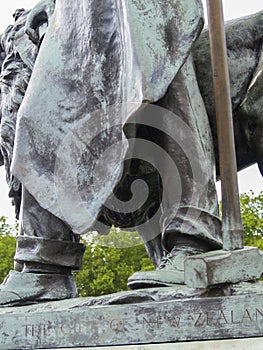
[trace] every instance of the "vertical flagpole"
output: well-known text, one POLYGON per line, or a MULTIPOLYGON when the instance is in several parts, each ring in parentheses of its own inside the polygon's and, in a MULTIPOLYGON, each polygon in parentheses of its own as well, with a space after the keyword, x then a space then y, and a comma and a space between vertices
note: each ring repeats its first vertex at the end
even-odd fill
POLYGON ((243 227, 241 218, 237 178, 236 154, 235 153, 233 125, 229 76, 227 58, 227 54, 225 34, 222 0, 207 0, 208 17, 213 78, 215 105, 216 109, 217 131, 218 139, 219 155, 220 173, 222 192, 222 218, 223 240, 223 250, 233 250, 243 248, 243 227))

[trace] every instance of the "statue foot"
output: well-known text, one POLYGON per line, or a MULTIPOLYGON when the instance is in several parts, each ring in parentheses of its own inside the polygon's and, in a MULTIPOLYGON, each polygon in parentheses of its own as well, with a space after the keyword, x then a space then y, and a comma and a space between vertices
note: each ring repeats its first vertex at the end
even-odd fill
POLYGON ((6 278, 0 286, 0 307, 15 306, 19 306, 31 304, 39 302, 59 300, 67 299, 77 297, 77 291, 74 280, 73 275, 51 274, 22 273, 15 271, 10 271, 6 278))
POLYGON ((151 288, 160 287, 169 287, 180 284, 184 284, 184 271, 179 271, 173 270, 175 271, 160 270, 158 269, 154 271, 142 271, 136 272, 129 278, 128 283, 128 287, 131 289, 151 288))
POLYGON ((195 255, 204 252, 194 248, 188 247, 184 247, 180 246, 180 248, 178 247, 173 248, 172 251, 163 257, 161 263, 156 270, 152 271, 144 271, 136 272, 129 278, 128 283, 128 287, 131 289, 149 288, 158 287, 168 287, 180 284, 185 284, 184 279, 184 261, 187 256, 195 255))

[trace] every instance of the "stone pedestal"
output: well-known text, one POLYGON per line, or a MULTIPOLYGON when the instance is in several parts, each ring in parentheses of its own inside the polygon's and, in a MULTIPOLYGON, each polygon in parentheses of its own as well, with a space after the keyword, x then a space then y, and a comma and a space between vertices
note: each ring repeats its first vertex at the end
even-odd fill
MULTIPOLYGON (((96 350, 231 350, 246 350, 250 349, 257 350, 262 350, 263 338, 251 338, 247 339, 226 340, 216 341, 205 341, 191 342, 169 343, 156 344, 142 345, 120 346, 104 347, 96 347, 96 350)), ((94 347, 90 348, 75 348, 75 350, 94 350, 94 347)), ((67 350, 65 348, 58 350, 67 350)), ((48 350, 52 350, 50 349, 45 349, 48 350)))
POLYGON ((168 349, 189 349, 178 346, 179 342, 191 341, 232 339, 252 337, 263 337, 263 282, 244 283, 207 291, 203 290, 195 291, 186 287, 154 289, 119 293, 99 298, 86 298, 38 304, 20 307, 4 308, 0 310, 0 349, 42 349, 104 347, 103 349, 116 349, 120 346, 131 345, 126 350, 145 349, 168 349), (173 343, 178 347, 171 347, 173 343), (145 345, 151 344, 150 348, 145 345))

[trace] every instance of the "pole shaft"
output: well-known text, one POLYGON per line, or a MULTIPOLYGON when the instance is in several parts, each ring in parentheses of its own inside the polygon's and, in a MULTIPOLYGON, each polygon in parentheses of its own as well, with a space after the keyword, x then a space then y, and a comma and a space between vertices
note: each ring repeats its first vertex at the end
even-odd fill
POLYGON ((219 155, 220 173, 222 192, 222 218, 223 240, 223 248, 227 250, 243 249, 243 227, 241 218, 237 178, 236 154, 235 153, 233 125, 229 75, 228 69, 226 41, 225 35, 223 11, 222 0, 207 0, 210 42, 213 78, 214 95, 216 111, 217 129, 219 155))

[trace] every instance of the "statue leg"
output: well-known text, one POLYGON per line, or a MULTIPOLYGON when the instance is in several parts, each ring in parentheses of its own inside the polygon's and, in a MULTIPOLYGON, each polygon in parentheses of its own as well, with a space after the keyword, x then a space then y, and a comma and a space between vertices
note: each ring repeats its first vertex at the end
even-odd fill
POLYGON ((78 296, 73 276, 72 275, 72 270, 77 270, 81 267, 82 259, 85 250, 85 246, 79 243, 79 237, 72 232, 61 220, 51 214, 46 210, 40 207, 34 198, 24 189, 22 197, 21 225, 19 237, 17 237, 17 245, 15 257, 15 261, 20 268, 10 272, 0 287, 0 305, 22 305, 34 301, 57 300, 70 298, 78 296))
POLYGON ((262 52, 258 64, 257 69, 255 70, 253 78, 251 82, 244 100, 239 107, 237 111, 236 119, 240 126, 247 144, 252 152, 254 153, 262 176, 263 176, 263 114, 262 116, 263 102, 262 90, 263 84, 263 51, 261 47, 262 52))
MULTIPOLYGON (((180 175, 180 179, 173 177, 174 171, 174 163, 164 163, 161 158, 159 166, 164 167, 167 178, 162 182, 170 186, 164 186, 164 197, 161 220, 162 236, 162 244, 165 254, 160 265, 155 271, 137 272, 130 278, 128 284, 130 288, 137 288, 155 286, 166 286, 184 282, 184 260, 186 256, 222 248, 221 235, 221 223, 219 218, 217 197, 214 178, 214 161, 212 137, 206 112, 196 79, 191 57, 190 56, 171 84, 165 96, 158 104, 172 112, 183 121, 182 132, 186 132, 185 141, 168 138, 164 138, 162 147, 168 152, 176 166, 180 175)), ((174 135, 178 135, 178 127, 176 120, 168 123, 165 127, 169 134, 174 131, 174 135)))

